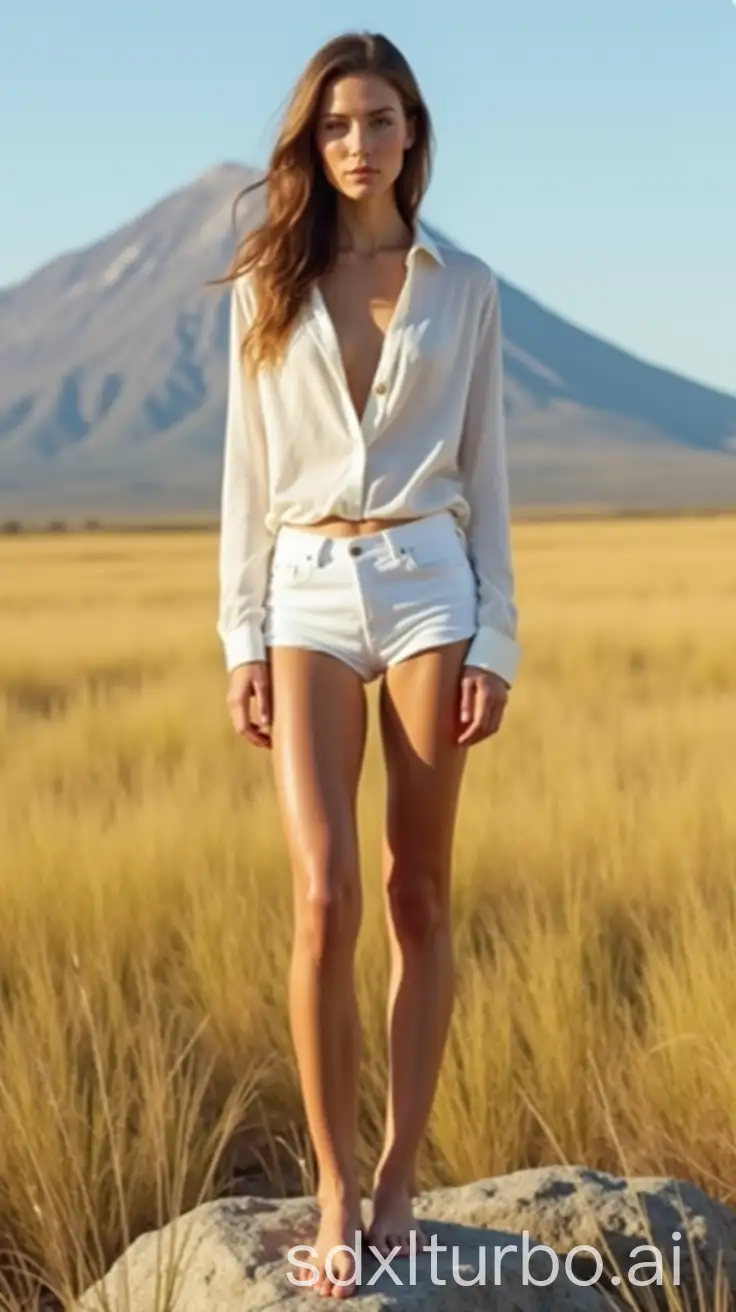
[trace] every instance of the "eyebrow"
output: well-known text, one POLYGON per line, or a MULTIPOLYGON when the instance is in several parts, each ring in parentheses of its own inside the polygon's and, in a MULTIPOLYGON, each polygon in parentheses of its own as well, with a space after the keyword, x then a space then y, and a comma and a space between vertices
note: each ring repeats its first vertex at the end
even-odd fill
MULTIPOLYGON (((389 111, 391 112, 395 112, 395 107, 390 105, 385 106, 374 109, 368 111, 369 116, 389 111)), ((325 111, 322 117, 348 117, 348 115, 339 111, 325 111)))

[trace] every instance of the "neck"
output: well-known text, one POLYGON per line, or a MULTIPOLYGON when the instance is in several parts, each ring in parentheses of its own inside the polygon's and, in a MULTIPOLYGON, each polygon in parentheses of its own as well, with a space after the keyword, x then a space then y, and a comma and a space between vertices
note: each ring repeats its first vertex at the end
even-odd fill
POLYGON ((411 243, 412 235, 400 215, 392 197, 380 197, 356 203, 340 196, 338 202, 337 231, 339 251, 365 257, 369 257, 382 250, 403 250, 411 243))

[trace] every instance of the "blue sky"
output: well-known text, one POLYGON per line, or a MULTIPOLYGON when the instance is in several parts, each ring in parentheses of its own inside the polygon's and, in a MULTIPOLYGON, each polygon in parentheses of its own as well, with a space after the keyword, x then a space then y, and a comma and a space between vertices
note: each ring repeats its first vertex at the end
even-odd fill
POLYGON ((264 166, 289 87, 316 46, 350 27, 382 31, 405 51, 431 109, 437 138, 435 171, 423 214, 491 263, 498 273, 571 320, 646 359, 736 394, 736 3, 732 0, 557 0, 453 0, 443 6, 404 0, 279 0, 272 4, 241 0, 127 0, 113 5, 94 0, 29 0, 4 7, 0 23, 0 286, 20 279, 54 255, 93 241, 224 158, 264 166))

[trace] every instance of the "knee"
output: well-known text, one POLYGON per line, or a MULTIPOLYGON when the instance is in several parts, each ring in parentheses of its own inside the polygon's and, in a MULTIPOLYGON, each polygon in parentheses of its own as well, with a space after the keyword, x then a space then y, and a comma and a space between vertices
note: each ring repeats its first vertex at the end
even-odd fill
POLYGON ((447 880, 438 872, 428 869, 419 872, 415 866, 405 869, 395 869, 387 885, 387 894, 392 924, 398 939, 407 942, 422 942, 433 935, 449 922, 448 896, 446 892, 447 880))
POLYGON ((346 864, 328 861, 309 864, 304 873, 303 890, 297 907, 296 934, 298 944, 314 960, 322 962, 353 952, 359 931, 361 911, 361 898, 359 878, 354 869, 346 864))

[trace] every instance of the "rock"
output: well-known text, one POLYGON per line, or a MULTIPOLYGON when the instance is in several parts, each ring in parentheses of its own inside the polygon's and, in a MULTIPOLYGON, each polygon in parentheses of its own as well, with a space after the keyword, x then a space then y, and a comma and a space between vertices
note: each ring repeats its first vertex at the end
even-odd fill
MULTIPOLYGON (((505 1176, 481 1180, 463 1187, 432 1190, 414 1199, 417 1218, 452 1219, 468 1225, 517 1233, 528 1228, 539 1242, 565 1254, 577 1245, 593 1245, 601 1254, 607 1274, 625 1277, 638 1262, 651 1263, 656 1256, 651 1250, 636 1255, 631 1251, 639 1245, 654 1245, 662 1255, 664 1270, 679 1276, 679 1288, 697 1294, 698 1274, 706 1291, 712 1291, 717 1283, 720 1266, 730 1289, 736 1290, 736 1213, 689 1182, 657 1177, 623 1178, 579 1166, 522 1170, 505 1176), (675 1251, 679 1249, 679 1272, 675 1262, 675 1251)), ((650 1284, 648 1304, 645 1289, 638 1293, 643 1305, 651 1306, 653 1297, 660 1306, 668 1306, 665 1284, 650 1284)), ((654 1265, 634 1270, 635 1281, 646 1282, 656 1273, 654 1265)), ((631 1294, 636 1294, 637 1284, 627 1281, 631 1294)), ((592 1268, 594 1256, 582 1266, 592 1268)))
MULTIPOLYGON (((620 1179, 578 1166, 522 1171, 468 1185, 422 1192, 415 1200, 415 1211, 434 1250, 418 1251, 415 1260, 398 1256, 386 1265, 363 1244, 357 1295, 365 1312, 402 1306, 424 1312, 483 1309, 487 1312, 598 1312, 632 1304, 616 1298, 616 1265, 625 1276, 637 1262, 652 1261, 652 1251, 632 1256, 635 1245, 654 1243, 663 1251, 666 1267, 672 1267, 675 1229, 682 1234, 680 1259, 683 1287, 692 1288, 693 1268, 686 1239, 689 1233, 707 1290, 717 1266, 719 1249, 736 1288, 736 1214, 692 1185, 667 1179, 620 1179), (591 1245, 602 1252, 604 1271, 599 1283, 592 1283, 596 1260, 592 1252, 565 1258, 576 1245, 591 1245), (533 1252, 533 1244, 546 1244, 549 1249, 533 1252)), ((296 1268, 286 1255, 293 1246, 313 1244, 319 1212, 314 1197, 279 1200, 243 1196, 206 1203, 158 1231, 140 1236, 100 1282, 85 1291, 74 1312, 191 1312, 249 1312, 288 1306, 291 1312, 306 1312, 325 1305, 312 1289, 295 1285, 296 1268)), ((664 1307, 664 1286, 638 1290, 642 1306, 650 1306, 653 1293, 664 1307)), ((655 1268, 648 1266, 638 1271, 639 1280, 648 1282, 655 1268)), ((370 1201, 363 1200, 363 1224, 370 1222, 370 1201)), ((294 1255, 294 1262, 311 1256, 303 1252, 294 1255)), ((630 1283, 626 1294, 638 1293, 630 1283)))

